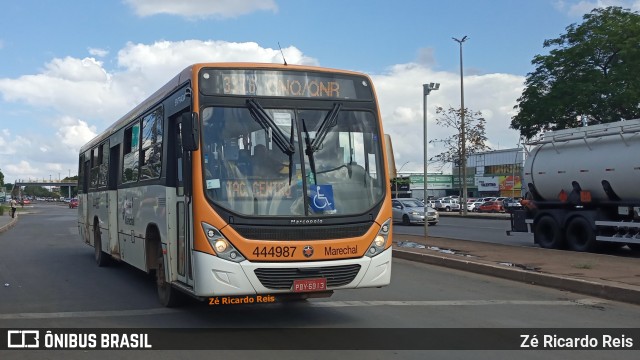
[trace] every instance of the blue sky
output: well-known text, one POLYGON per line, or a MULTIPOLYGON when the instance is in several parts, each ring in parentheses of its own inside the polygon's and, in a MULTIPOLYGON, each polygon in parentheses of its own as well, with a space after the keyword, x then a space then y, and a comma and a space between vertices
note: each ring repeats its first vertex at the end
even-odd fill
MULTIPOLYGON (((636 10, 632 0, 448 0, 351 0, 122 0, 100 1, 72 0, 23 0, 3 3, 0 15, 0 167, 7 183, 18 179, 60 177, 77 173, 77 152, 80 146, 112 123, 190 63, 214 61, 280 62, 279 41, 289 62, 363 71, 372 77, 378 93, 385 131, 393 136, 397 165, 409 162, 403 170, 422 171, 422 82, 441 82, 441 89, 428 96, 429 139, 441 139, 453 132, 434 123, 435 106, 459 106, 459 47, 452 37, 470 37, 464 44, 465 104, 473 110, 482 111, 488 121, 489 144, 494 148, 514 147, 518 142, 518 133, 507 128, 526 75, 532 70, 531 61, 534 55, 544 53, 543 40, 560 36, 568 25, 581 21, 582 15, 599 6, 617 5, 636 10)), ((434 155, 439 150, 436 145, 428 150, 434 155)))

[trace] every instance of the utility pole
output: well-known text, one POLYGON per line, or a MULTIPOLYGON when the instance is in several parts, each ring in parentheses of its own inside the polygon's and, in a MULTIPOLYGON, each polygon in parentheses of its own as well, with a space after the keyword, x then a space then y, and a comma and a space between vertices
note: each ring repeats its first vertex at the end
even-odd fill
POLYGON ((425 218, 424 225, 424 236, 426 241, 428 234, 428 223, 427 219, 428 207, 428 199, 427 188, 428 182, 427 178, 428 168, 428 158, 427 147, 428 143, 427 134, 427 97, 431 91, 439 89, 441 83, 430 83, 428 84, 423 84, 423 113, 424 119, 423 134, 424 156, 423 160, 424 170, 424 178, 423 182, 424 186, 424 214, 425 218))
POLYGON ((461 206, 463 215, 467 215, 467 209, 466 204, 467 200, 466 167, 467 162, 466 159, 466 138, 465 134, 466 130, 465 125, 465 115, 464 96, 463 73, 463 59, 462 44, 469 38, 465 36, 461 39, 452 38, 453 40, 459 43, 460 71, 461 100, 461 107, 460 111, 461 125, 460 135, 461 147, 461 157, 460 161, 462 170, 462 183, 461 206))

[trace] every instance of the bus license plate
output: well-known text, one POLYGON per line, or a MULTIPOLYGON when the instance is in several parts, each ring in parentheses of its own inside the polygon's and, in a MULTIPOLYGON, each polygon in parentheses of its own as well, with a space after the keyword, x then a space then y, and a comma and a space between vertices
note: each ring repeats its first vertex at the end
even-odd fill
POLYGON ((294 280, 292 288, 292 292, 305 292, 324 291, 326 290, 327 278, 316 278, 314 279, 298 279, 294 280))

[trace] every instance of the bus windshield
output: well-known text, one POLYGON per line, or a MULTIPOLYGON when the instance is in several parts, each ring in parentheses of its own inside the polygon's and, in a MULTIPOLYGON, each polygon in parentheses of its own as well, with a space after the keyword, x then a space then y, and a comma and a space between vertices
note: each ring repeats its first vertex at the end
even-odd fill
POLYGON ((330 104, 327 109, 283 108, 263 108, 257 100, 247 100, 247 107, 206 107, 202 112, 204 186, 208 199, 217 205, 235 213, 247 216, 321 216, 355 215, 365 213, 383 199, 384 177, 381 141, 376 117, 372 112, 346 109, 337 104, 330 104))

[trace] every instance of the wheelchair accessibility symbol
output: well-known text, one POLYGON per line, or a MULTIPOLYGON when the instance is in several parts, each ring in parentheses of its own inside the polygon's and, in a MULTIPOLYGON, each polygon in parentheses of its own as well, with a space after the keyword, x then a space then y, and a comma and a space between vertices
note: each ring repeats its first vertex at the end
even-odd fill
POLYGON ((333 195, 333 190, 332 185, 312 185, 310 191, 309 199, 312 210, 317 213, 331 213, 335 212, 334 202, 333 195))

